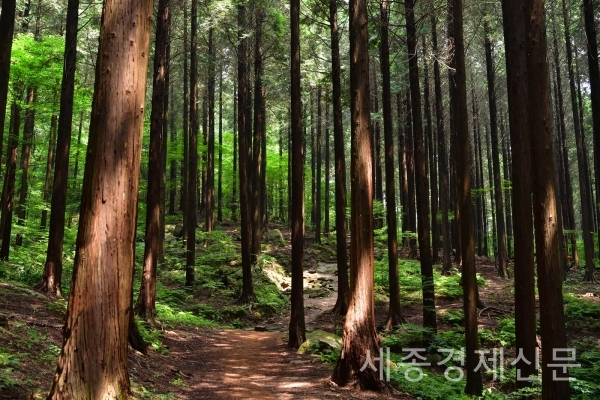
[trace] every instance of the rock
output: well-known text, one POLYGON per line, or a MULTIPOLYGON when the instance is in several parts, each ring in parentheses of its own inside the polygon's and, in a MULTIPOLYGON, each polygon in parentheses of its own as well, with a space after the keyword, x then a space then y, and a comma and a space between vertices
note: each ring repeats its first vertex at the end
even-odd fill
POLYGON ((260 332, 266 332, 268 330, 266 326, 262 326, 258 325, 260 326, 255 326, 254 330, 260 332))
POLYGON ((178 238, 182 238, 184 233, 184 228, 183 224, 179 223, 180 224, 177 224, 173 230, 173 234, 172 232, 173 237, 178 238))
POLYGON ((289 285, 287 282, 286 282, 281 282, 280 286, 282 286, 280 287, 284 289, 290 286, 289 285))
POLYGON ((342 345, 342 341, 340 337, 335 335, 332 333, 321 330, 316 330, 306 334, 306 341, 302 344, 298 350, 298 353, 302 354, 306 353, 311 346, 316 343, 321 351, 326 349, 330 349, 340 351, 342 345))
POLYGON ((289 362, 291 363, 289 364, 297 364, 295 365, 306 364, 310 362, 311 361, 305 360, 293 360, 289 362))
POLYGON ((318 271, 314 270, 309 270, 308 273, 313 274, 314 274, 318 271))
POLYGON ((280 245, 284 245, 285 243, 284 238, 280 230, 276 229, 274 229, 269 231, 265 234, 265 238, 267 242, 274 243, 280 245))

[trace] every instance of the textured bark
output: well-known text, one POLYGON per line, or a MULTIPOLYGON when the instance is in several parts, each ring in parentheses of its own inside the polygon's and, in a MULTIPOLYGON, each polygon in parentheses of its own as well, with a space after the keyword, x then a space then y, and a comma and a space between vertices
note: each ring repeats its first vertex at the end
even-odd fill
POLYGON ((233 221, 237 221, 238 201, 237 191, 238 185, 238 173, 237 175, 238 161, 237 159, 238 155, 238 131, 237 133, 238 125, 238 107, 237 100, 238 102, 237 86, 234 81, 233 100, 234 103, 233 108, 233 158, 232 185, 231 212, 231 217, 233 221))
POLYGON ((150 121, 150 139, 148 165, 148 174, 146 210, 146 223, 144 257, 141 285, 135 308, 135 314, 148 321, 154 321, 156 314, 155 302, 156 296, 156 276, 157 272, 160 222, 160 192, 162 180, 154 178, 161 174, 163 169, 163 160, 164 144, 166 137, 163 133, 165 100, 167 57, 166 51, 168 36, 169 0, 159 0, 157 18, 154 60, 152 106, 150 121))
POLYGON ((339 29, 337 19, 337 0, 329 0, 329 17, 331 40, 332 68, 332 92, 335 168, 335 199, 336 253, 338 277, 338 296, 333 311, 340 315, 345 315, 347 310, 349 293, 347 257, 347 241, 346 234, 347 230, 346 213, 346 167, 344 145, 344 135, 342 123, 342 110, 339 43, 339 29))
POLYGON ((299 26, 300 12, 300 0, 290 0, 291 59, 290 71, 291 81, 291 145, 292 173, 291 177, 292 183, 291 202, 292 246, 292 275, 291 312, 289 330, 288 347, 297 348, 305 341, 305 326, 303 288, 304 207, 304 140, 302 127, 301 104, 300 40, 300 30, 299 26))
POLYGON ((214 227, 214 213, 215 193, 214 195, 215 177, 214 159, 215 151, 215 97, 216 67, 214 37, 214 29, 212 26, 209 30, 208 57, 208 129, 206 163, 206 182, 205 227, 205 232, 211 232, 214 227))
POLYGON ((389 33, 389 4, 387 0, 383 0, 380 4, 380 66, 382 81, 382 106, 385 149, 386 211, 388 247, 389 292, 390 297, 386 329, 390 329, 399 324, 405 322, 402 312, 400 300, 398 262, 397 225, 395 185, 394 150, 390 76, 389 33))
POLYGON ((479 347, 477 327, 477 284, 475 266, 472 211, 471 202, 471 186, 469 170, 470 163, 469 152, 468 118, 465 67, 465 53, 463 37, 463 9, 462 0, 451 0, 453 4, 452 11, 454 34, 455 54, 454 58, 456 69, 454 80, 456 99, 455 118, 457 154, 462 154, 457 162, 458 196, 460 211, 460 229, 462 260, 462 279, 465 320, 466 354, 466 380, 465 393, 469 395, 481 395, 482 391, 481 371, 474 372, 478 362, 476 351, 479 347))
POLYGON ((325 145, 325 166, 324 171, 325 175, 324 179, 325 183, 324 198, 324 226, 323 228, 324 234, 327 238, 329 236, 330 226, 330 110, 330 102, 326 100, 325 115, 325 139, 324 137, 325 145))
MULTIPOLYGON (((187 199, 189 190, 188 186, 189 140, 189 112, 190 108, 189 101, 189 95, 190 93, 188 85, 189 74, 188 63, 188 57, 183 57, 183 109, 182 113, 183 143, 182 177, 181 196, 181 208, 183 216, 183 220, 184 244, 187 238, 188 201, 187 199)), ((183 48, 185 54, 189 54, 188 39, 188 4, 186 0, 183 4, 183 48)))
MULTIPOLYGON (((48 204, 50 201, 52 189, 52 175, 56 143, 56 133, 58 121, 58 117, 54 114, 51 118, 48 142, 48 149, 46 161, 46 171, 44 183, 43 198, 44 204, 48 204)), ((47 226, 48 212, 47 208, 44 207, 41 218, 40 229, 45 230, 47 226)), ((56 103, 56 97, 55 99, 55 105, 56 103)))
MULTIPOLYGON (((20 161, 22 170, 20 187, 18 192, 19 198, 16 210, 17 218, 17 224, 23 226, 25 225, 27 206, 27 197, 29 189, 29 179, 33 143, 35 119, 35 111, 34 106, 36 99, 36 90, 33 86, 27 89, 27 107, 25 111, 25 115, 23 132, 23 136, 20 161)), ((19 246, 22 245, 23 236, 20 232, 16 237, 15 243, 19 246)))
POLYGON ((506 246, 506 237, 504 221, 502 184, 502 180, 500 168, 499 143, 498 137, 497 116, 495 77, 492 53, 492 45, 490 37, 488 21, 484 26, 487 75, 488 96, 490 116, 491 143, 492 151, 494 198, 495 204, 497 251, 497 262, 498 276, 503 277, 508 277, 507 264, 508 260, 506 246))
POLYGON ((321 172, 322 166, 322 125, 321 121, 322 117, 322 90, 321 86, 317 86, 317 119, 315 151, 316 155, 316 160, 315 165, 316 169, 315 192, 315 201, 316 205, 315 214, 315 243, 321 243, 321 224, 322 192, 322 176, 321 172))
MULTIPOLYGON (((536 258, 540 312, 540 328, 542 340, 542 399, 570 399, 569 382, 556 380, 553 375, 567 378, 561 367, 550 367, 549 364, 558 364, 554 349, 567 348, 566 343, 562 291, 562 282, 558 246, 558 226, 554 174, 554 162, 552 148, 552 130, 549 101, 545 38, 543 0, 528 0, 524 2, 525 30, 527 57, 527 72, 529 124, 531 147, 532 184, 536 258)), ((556 354, 559 359, 562 354, 556 354)))
MULTIPOLYGON (((510 143, 513 149, 513 164, 512 175, 504 175, 512 177, 512 196, 513 210, 512 217, 514 229, 514 279, 516 291, 515 300, 515 325, 516 347, 522 349, 525 360, 533 360, 537 351, 536 334, 535 285, 533 246, 533 229, 531 187, 531 143, 529 126, 528 103, 529 90, 523 81, 527 75, 525 24, 521 0, 503 0, 502 5, 506 60, 510 137, 510 143)), ((521 359, 516 366, 521 372, 523 378, 537 373, 533 362, 526 363, 521 359)), ((517 382, 517 387, 524 387, 531 384, 522 380, 517 382)), ((507 170, 508 157, 504 155, 504 164, 507 170)), ((505 155, 507 146, 503 145, 505 155)))
MULTIPOLYGON (((424 109, 426 122, 425 129, 426 127, 425 136, 427 144, 428 164, 428 171, 430 178, 429 185, 431 192, 431 214, 432 258, 432 264, 439 263, 439 225, 437 220, 438 214, 438 189, 437 168, 435 158, 435 136, 433 131, 431 110, 429 76, 429 70, 426 57, 424 59, 424 109)), ((427 53, 427 47, 425 39, 425 35, 422 36, 423 52, 427 53)))
POLYGON ((128 338, 131 313, 135 234, 143 124, 144 104, 153 1, 109 0, 104 5, 96 70, 96 78, 82 198, 72 284, 64 329, 63 345, 49 399, 120 399, 129 397, 130 391, 128 368, 128 338))
POLYGON ((20 106, 14 102, 11 107, 11 112, 9 128, 9 135, 7 147, 5 174, 2 195, 2 217, 0 225, 2 237, 2 242, 0 250, 0 261, 8 261, 11 235, 14 194, 18 145, 20 126, 20 119, 21 111, 20 106))
POLYGON ((363 389, 380 390, 383 384, 379 379, 379 373, 370 368, 361 369, 370 353, 372 357, 379 354, 379 346, 375 329, 374 302, 374 257, 372 195, 373 191, 372 172, 369 94, 369 74, 367 14, 366 0, 351 0, 349 4, 350 16, 350 74, 351 96, 351 147, 352 151, 351 164, 351 235, 350 285, 351 289, 349 306, 344 325, 342 337, 343 342, 340 357, 333 373, 332 380, 342 386, 350 382, 355 383, 363 389))
MULTIPOLYGON (((578 112, 578 104, 573 67, 571 39, 569 24, 569 16, 567 11, 566 0, 562 0, 562 9, 567 61, 567 68, 569 79, 569 86, 574 129, 575 137, 579 136, 583 137, 578 112)), ((575 229, 574 201, 572 191, 567 182, 567 194, 569 197, 570 206, 569 210, 571 223, 570 229, 575 229)), ((563 154, 563 161, 565 164, 565 177, 570 184, 570 175, 567 171, 566 167, 568 158, 566 138, 566 130, 562 138, 563 154)), ((579 264, 576 238, 576 234, 571 234, 572 243, 571 248, 571 260, 575 265, 579 264)), ((585 168, 587 169, 587 162, 584 161, 585 168)), ((586 180, 589 173, 589 169, 586 175, 586 180)), ((577 155, 579 159, 579 150, 577 155)))
POLYGON ((251 251, 252 263, 256 263, 261 252, 262 221, 261 214, 261 186, 262 182, 261 178, 264 171, 262 171, 261 150, 261 142, 263 126, 266 126, 265 119, 266 115, 265 108, 265 94, 262 80, 263 78, 263 65, 262 42, 263 27, 262 26, 264 15, 262 10, 258 11, 254 41, 254 123, 252 147, 252 164, 251 203, 252 248, 251 251))
MULTIPOLYGON (((442 270, 444 274, 449 274, 451 267, 451 252, 450 229, 448 217, 448 177, 446 161, 446 141, 444 131, 444 117, 440 70, 439 60, 437 55, 434 60, 434 78, 435 92, 436 114, 437 147, 438 159, 440 207, 442 215, 441 225, 442 231, 442 244, 443 248, 442 253, 442 270)), ((436 17, 431 15, 432 37, 432 42, 434 54, 438 55, 438 50, 436 24, 436 17)))
MULTIPOLYGON (((405 0, 405 9, 407 25, 407 41, 409 60, 409 73, 413 122, 415 176, 417 196, 416 206, 418 217, 418 235, 423 297, 423 327, 429 329, 432 336, 437 331, 436 320, 433 274, 433 267, 431 258, 428 189, 428 179, 426 169, 422 114, 416 44, 416 32, 414 6, 414 0, 405 0)), ((424 338, 424 342, 428 344, 431 337, 424 338)))
MULTIPOLYGON (((595 23, 595 8, 592 0, 583 0, 583 5, 587 51, 589 74, 589 80, 592 114, 593 137, 594 159, 594 171, 596 177, 600 177, 600 146, 600 68, 598 62, 598 50, 595 23)), ((587 269, 584 280, 592 282, 596 282, 594 275, 594 264, 586 259, 587 269)), ((596 195, 600 196, 600 178, 595 179, 595 187, 596 195)), ((600 210, 600 204, 596 204, 597 210, 600 210)), ((588 227, 583 227, 584 232, 588 227)), ((600 245, 600 234, 598 240, 600 245)))
POLYGON ((197 180, 198 160, 198 131, 199 127, 198 114, 198 88, 197 73, 198 69, 197 64, 198 10, 198 0, 192 0, 191 12, 190 71, 190 80, 189 113, 190 123, 187 164, 187 180, 185 190, 187 190, 186 203, 186 223, 185 227, 186 235, 186 286, 192 286, 195 280, 195 245, 197 217, 197 190, 198 184, 197 180))
POLYGON ((16 0, 2 0, 2 12, 0 15, 0 154, 2 154, 2 146, 4 134, 4 128, 9 85, 11 53, 12 47, 16 9, 16 0))
POLYGON ((251 108, 249 101, 249 87, 247 43, 248 39, 244 38, 247 18, 245 5, 241 2, 238 6, 238 39, 239 43, 237 48, 238 66, 238 146, 240 205, 242 261, 243 282, 242 287, 242 292, 239 302, 244 303, 254 302, 255 298, 253 290, 251 264, 251 240, 252 236, 251 227, 249 182, 248 171, 251 165, 249 154, 250 148, 249 142, 251 131, 250 126, 251 122, 247 110, 251 108))
POLYGON ((219 78, 219 112, 218 116, 219 120, 218 143, 219 148, 218 151, 218 171, 217 194, 217 222, 223 222, 223 189, 222 191, 223 159, 222 147, 223 145, 223 101, 222 97, 223 91, 223 66, 221 66, 219 78))

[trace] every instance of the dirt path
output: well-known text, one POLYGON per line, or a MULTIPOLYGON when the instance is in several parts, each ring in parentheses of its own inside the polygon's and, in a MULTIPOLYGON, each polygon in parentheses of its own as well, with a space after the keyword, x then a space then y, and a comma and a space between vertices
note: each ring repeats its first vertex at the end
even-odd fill
POLYGON ((179 399, 243 399, 247 400, 260 399, 295 399, 304 400, 337 399, 391 399, 392 397, 380 394, 358 392, 351 389, 333 387, 329 382, 333 366, 316 363, 312 356, 300 355, 286 348, 283 335, 277 332, 265 332, 230 330, 196 330, 186 331, 165 331, 164 344, 171 350, 168 356, 152 353, 149 357, 135 356, 131 357, 131 373, 140 383, 153 378, 155 384, 159 382, 169 382, 168 388, 156 384, 155 389, 172 393, 179 399))

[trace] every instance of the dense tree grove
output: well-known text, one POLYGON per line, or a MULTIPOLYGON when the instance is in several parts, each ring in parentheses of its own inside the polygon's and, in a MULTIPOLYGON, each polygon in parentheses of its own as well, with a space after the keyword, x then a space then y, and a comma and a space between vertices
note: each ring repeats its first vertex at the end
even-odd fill
POLYGON ((107 0, 83 4, 78 0, 2 0, 0 11, 0 278, 10 278, 17 269, 31 287, 47 296, 68 299, 61 352, 48 399, 125 398, 131 395, 127 344, 144 349, 137 326, 161 327, 157 298, 160 273, 175 270, 183 274, 180 282, 190 299, 202 301, 195 290, 209 286, 229 288, 239 310, 251 312, 265 294, 258 286, 274 245, 291 239, 287 267, 289 303, 288 348, 298 349, 307 339, 305 303, 307 282, 323 263, 335 263, 337 287, 331 314, 341 338, 331 385, 388 391, 376 366, 383 366, 384 350, 398 345, 380 335, 396 335, 407 322, 407 299, 401 288, 408 276, 404 262, 418 262, 419 306, 409 309, 419 317, 418 354, 385 366, 387 372, 407 363, 442 359, 440 327, 448 324, 439 306, 441 280, 458 277, 463 386, 465 395, 480 396, 492 382, 480 368, 486 339, 480 320, 491 312, 513 315, 515 357, 509 357, 524 378, 494 389, 502 393, 535 391, 544 399, 569 399, 575 393, 561 352, 569 348, 563 284, 581 269, 579 284, 593 284, 600 251, 600 74, 597 34, 599 4, 591 0, 503 0, 499 3, 470 0, 339 1, 187 0, 107 0), (486 262, 494 266, 498 281, 514 284, 509 311, 482 302, 478 267, 486 262), (236 244, 236 260, 202 259, 227 234, 236 244), (205 263, 220 267, 208 285, 202 276, 205 263), (234 289, 224 269, 235 267, 241 284, 234 289), (376 309, 383 302, 388 313, 380 327, 376 309), (26 248, 33 248, 30 268, 21 256, 26 248))

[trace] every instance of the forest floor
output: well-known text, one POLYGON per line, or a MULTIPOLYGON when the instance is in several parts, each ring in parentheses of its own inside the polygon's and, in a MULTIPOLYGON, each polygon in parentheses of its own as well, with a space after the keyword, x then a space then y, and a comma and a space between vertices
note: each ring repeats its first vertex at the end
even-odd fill
MULTIPOLYGON (((130 373, 134 398, 147 399, 388 399, 437 398, 404 392, 396 382, 388 386, 388 394, 379 394, 338 387, 329 381, 335 363, 323 363, 319 354, 300 354, 286 347, 289 308, 285 307, 277 312, 263 312, 269 307, 252 310, 243 315, 234 300, 216 296, 208 290, 216 284, 210 279, 201 289, 186 298, 188 311, 199 298, 208 304, 195 314, 207 316, 206 310, 232 314, 227 318, 215 318, 220 324, 162 323, 158 333, 151 337, 147 356, 130 350, 130 373)), ((61 332, 66 305, 64 301, 50 299, 14 282, 0 282, 0 318, 0 345, 0 399, 43 399, 50 386, 61 346, 61 332)), ((339 334, 344 320, 331 312, 336 299, 337 281, 332 246, 311 245, 305 250, 305 293, 306 325, 308 331, 321 330, 339 334)), ((514 293, 512 280, 497 277, 494 259, 477 258, 477 270, 480 277, 480 297, 487 307, 479 310, 480 332, 491 332, 481 337, 483 349, 498 345, 495 336, 500 321, 514 314, 514 293)), ((281 264, 276 268, 265 268, 266 273, 284 295, 290 291, 286 281, 290 258, 289 233, 280 227, 284 241, 275 246, 267 246, 265 253, 281 264)), ((441 291, 436 297, 436 310, 438 314, 438 331, 445 332, 459 330, 462 299, 441 291)), ((599 307, 598 286, 581 283, 576 270, 567 285, 573 297, 584 298, 599 307)), ((419 296, 408 293, 403 296, 403 312, 408 323, 417 326, 421 324, 422 307, 419 296)), ((592 338, 600 343, 600 329, 567 321, 569 340, 592 338)), ((386 297, 376 292, 376 317, 378 328, 384 325, 387 315, 386 297)), ((179 293, 182 285, 164 275, 164 293, 179 293)), ((496 390, 500 385, 486 377, 485 386, 496 390)), ((232 227, 228 233, 235 238, 235 231, 232 227)), ((212 278, 216 279, 222 271, 218 270, 212 278)), ((455 287, 449 293, 456 293, 455 287)))

